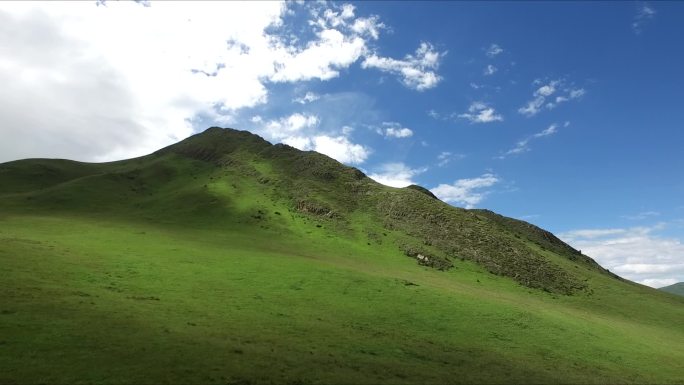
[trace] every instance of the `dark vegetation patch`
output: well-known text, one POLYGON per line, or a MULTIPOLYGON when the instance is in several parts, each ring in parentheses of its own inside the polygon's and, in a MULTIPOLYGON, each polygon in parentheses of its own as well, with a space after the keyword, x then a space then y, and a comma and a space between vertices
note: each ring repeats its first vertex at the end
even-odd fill
POLYGON ((406 188, 414 190, 424 194, 434 199, 438 199, 431 191, 424 187, 417 185, 413 184, 406 187, 406 188))
POLYGON ((419 265, 430 267, 440 270, 444 271, 449 269, 454 266, 450 259, 447 257, 443 257, 432 254, 420 249, 409 246, 404 246, 403 248, 406 255, 412 258, 416 259, 419 265))
POLYGON ((160 301, 160 299, 159 297, 151 296, 128 296, 127 299, 139 300, 154 301, 160 301))
POLYGON ((399 230, 419 239, 425 244, 441 251, 449 258, 473 260, 493 274, 510 277, 525 286, 542 289, 546 291, 567 294, 583 289, 586 285, 560 267, 551 262, 543 256, 536 253, 515 237, 508 237, 503 234, 496 224, 484 217, 479 217, 469 211, 449 206, 439 201, 420 194, 412 194, 407 189, 384 193, 378 200, 377 209, 382 216, 383 222, 388 229, 399 230))
POLYGON ((330 218, 338 218, 341 216, 322 203, 309 199, 311 200, 302 200, 298 202, 296 206, 296 210, 303 213, 314 214, 312 215, 330 218))

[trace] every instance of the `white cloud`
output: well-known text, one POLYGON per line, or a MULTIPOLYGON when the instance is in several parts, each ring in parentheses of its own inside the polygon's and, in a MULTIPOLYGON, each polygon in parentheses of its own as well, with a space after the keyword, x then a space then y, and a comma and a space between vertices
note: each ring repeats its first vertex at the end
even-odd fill
POLYGON ((301 150, 307 151, 311 150, 319 152, 346 164, 362 164, 372 152, 370 148, 363 145, 354 143, 348 137, 353 131, 352 127, 344 126, 340 133, 319 132, 320 119, 317 115, 296 113, 287 116, 265 122, 259 115, 258 119, 252 118, 251 122, 257 124, 253 127, 253 131, 271 141, 284 143, 301 150))
MULTIPOLYGON (((544 137, 552 135, 558 132, 557 128, 557 124, 551 124, 549 127, 537 133, 531 135, 524 139, 517 142, 515 146, 501 155, 495 158, 500 159, 504 159, 509 156, 521 154, 530 151, 529 143, 534 140, 544 137)), ((565 122, 564 127, 568 126, 570 122, 565 122)))
POLYGON ((526 116, 530 117, 535 115, 539 113, 544 103, 545 99, 543 96, 539 96, 531 100, 523 107, 519 108, 518 112, 526 116))
POLYGON ((343 163, 352 164, 361 164, 367 159, 371 152, 371 151, 368 147, 358 144, 352 143, 346 136, 339 136, 333 137, 325 135, 320 135, 312 138, 312 148, 313 150, 329 156, 343 163))
POLYGON ((473 102, 469 107, 467 113, 463 113, 458 115, 459 118, 463 118, 467 119, 472 123, 488 123, 498 121, 503 121, 503 117, 499 114, 496 113, 495 109, 482 102, 473 102))
POLYGON ((435 119, 440 119, 441 117, 441 115, 436 111, 432 109, 427 112, 428 116, 429 116, 435 119))
POLYGON ((488 76, 493 75, 498 69, 494 66, 490 64, 488 65, 487 65, 483 71, 483 75, 488 76))
POLYGON ((310 103, 319 99, 320 99, 320 96, 312 92, 307 92, 304 96, 293 99, 293 103, 294 102, 301 104, 305 104, 310 103))
POLYGON ((621 217, 627 219, 632 220, 642 220, 658 216, 660 215, 660 213, 655 211, 644 211, 646 212, 641 212, 634 215, 625 215, 621 217))
POLYGON ((414 55, 408 55, 402 60, 385 57, 381 57, 375 54, 367 56, 362 63, 362 68, 376 68, 384 72, 392 73, 401 77, 401 81, 406 87, 420 91, 435 87, 442 79, 436 72, 442 59, 447 52, 437 52, 430 43, 422 42, 416 51, 414 55))
POLYGON ((645 279, 640 282, 643 284, 651 287, 658 288, 659 288, 672 285, 679 282, 675 279, 671 278, 666 278, 664 279, 645 279))
POLYGON ((197 112, 211 114, 214 103, 231 108, 256 104, 266 97, 265 87, 249 75, 235 79, 229 88, 237 91, 219 94, 214 84, 224 85, 223 78, 191 71, 197 69, 214 72, 218 59, 217 45, 225 52, 225 37, 260 33, 279 18, 282 8, 279 4, 250 4, 241 9, 242 21, 233 15, 236 6, 232 4, 197 5, 183 11, 178 3, 162 3, 148 8, 132 3, 118 3, 99 8, 90 2, 50 3, 0 3, 0 44, 6 66, 0 67, 0 114, 4 119, 1 127, 0 160, 34 156, 75 158, 81 160, 107 160, 146 153, 190 135, 192 131, 190 120, 197 112), (208 33, 207 26, 214 26, 212 33, 208 33), (226 14, 219 22, 219 14, 226 14))
POLYGON ((566 95, 562 96, 558 96, 555 98, 555 102, 550 102, 546 103, 545 108, 552 109, 556 107, 560 104, 571 100, 580 98, 585 95, 586 91, 581 88, 579 89, 566 89, 566 95))
POLYGON ((543 106, 546 98, 550 96, 556 92, 556 87, 560 84, 560 80, 553 80, 547 84, 540 87, 533 93, 534 98, 528 102, 526 106, 522 107, 517 111, 522 114, 528 116, 533 116, 540 112, 540 110, 543 106))
POLYGON ((465 154, 455 154, 451 152, 445 151, 440 153, 437 157, 438 161, 438 165, 439 167, 443 167, 445 166, 453 160, 457 160, 465 158, 465 154))
MULTIPOLYGON (((518 109, 519 113, 528 117, 536 115, 541 112, 543 108, 552 109, 563 103, 573 99, 579 99, 587 92, 582 88, 577 89, 565 87, 565 81, 561 79, 548 81, 548 83, 539 87, 534 91, 532 99, 528 101, 526 105, 518 109), (550 96, 560 93, 561 94, 553 98, 550 96)), ((537 78, 532 84, 539 85, 543 83, 537 78)))
POLYGON ((538 138, 551 135, 557 133, 557 126, 556 124, 552 124, 546 129, 540 132, 533 135, 532 137, 534 138, 538 138))
POLYGON ((328 80, 339 76, 339 70, 348 67, 359 59, 366 51, 366 43, 362 36, 349 36, 335 29, 325 29, 317 33, 317 40, 309 43, 304 49, 293 52, 293 47, 280 43, 272 45, 274 57, 275 72, 267 78, 275 82, 292 82, 315 79, 328 80))
POLYGON ((497 44, 493 44, 495 43, 491 44, 489 48, 487 49, 486 54, 488 57, 492 58, 500 54, 505 51, 497 44))
POLYGON ((628 231, 624 229, 615 228, 613 229, 591 229, 575 230, 564 233, 562 235, 568 239, 582 238, 591 239, 612 235, 623 234, 628 231))
POLYGON ((504 159, 509 156, 512 155, 516 155, 524 153, 530 151, 530 149, 528 145, 529 141, 529 139, 523 139, 525 140, 518 141, 515 146, 507 151, 503 154, 497 157, 499 159, 504 159))
POLYGON ((352 134, 355 129, 352 127, 348 126, 344 126, 343 125, 342 130, 343 135, 348 136, 352 134))
POLYGON ((638 35, 642 33, 644 25, 655 17, 656 13, 654 8, 647 4, 642 4, 637 11, 637 12, 632 23, 632 28, 634 33, 638 35))
POLYGON ((467 208, 472 208, 483 200, 488 193, 482 189, 493 186, 501 180, 493 174, 487 173, 478 177, 470 179, 460 179, 451 184, 441 184, 431 190, 437 197, 446 202, 463 205, 467 208))
POLYGON ((403 138, 412 136, 414 134, 413 133, 410 129, 406 128, 389 128, 385 130, 385 135, 389 137, 403 138))
POLYGON ((405 187, 416 183, 413 180, 414 177, 428 170, 425 168, 413 169, 402 163, 398 162, 396 163, 386 163, 382 165, 374 172, 368 175, 369 177, 382 184, 393 187, 405 187))
POLYGON ((353 143, 346 137, 342 135, 336 136, 325 135, 305 136, 299 136, 295 135, 284 138, 281 142, 289 145, 303 151, 315 151, 326 155, 342 163, 349 164, 360 164, 364 162, 372 152, 369 148, 360 144, 353 143))
POLYGON ((585 90, 583 89, 573 89, 575 90, 571 90, 569 94, 570 99, 573 99, 578 98, 584 95, 585 94, 585 90))
MULTIPOLYGON (((264 123, 259 133, 263 135, 268 139, 275 140, 282 140, 296 134, 299 131, 305 128, 314 128, 319 124, 319 119, 316 115, 295 113, 292 115, 278 119, 269 121, 264 123)), ((256 123, 261 123, 262 121, 260 116, 256 121, 252 120, 256 123)))
POLYGON ((650 286, 657 287, 672 282, 684 281, 684 244, 678 239, 660 236, 655 233, 665 228, 664 223, 648 227, 642 227, 576 230, 560 234, 560 238, 596 260, 603 266, 616 273, 628 279, 650 286))
POLYGON ((382 135, 386 137, 397 138, 405 138, 413 136, 413 132, 411 129, 404 127, 400 124, 396 122, 383 122, 381 127, 377 128, 377 132, 382 135))
POLYGON ((366 35, 376 41, 379 37, 380 30, 387 28, 384 24, 380 22, 378 16, 362 17, 355 17, 355 7, 351 4, 344 4, 340 6, 333 4, 322 2, 320 3, 332 7, 324 9, 311 4, 311 12, 315 19, 309 21, 309 25, 315 25, 322 29, 337 28, 350 30, 359 35, 366 35))
MULTIPOLYGON (((0 2, 0 46, 4 50, 0 62, 0 116, 4 116, 0 130, 0 161, 29 157, 64 157, 81 160, 112 160, 145 154, 193 134, 196 122, 212 121, 227 125, 234 122, 238 110, 268 103, 270 83, 297 82, 313 79, 326 80, 339 76, 340 72, 368 54, 367 42, 377 39, 383 26, 376 17, 356 17, 353 6, 325 4, 310 26, 313 34, 309 40, 292 40, 290 30, 291 14, 308 10, 315 5, 271 2, 156 2, 145 8, 132 2, 107 2, 105 7, 88 2, 45 3, 27 2, 0 2)), ((426 67, 435 66, 433 53, 427 50, 416 59, 426 67)))

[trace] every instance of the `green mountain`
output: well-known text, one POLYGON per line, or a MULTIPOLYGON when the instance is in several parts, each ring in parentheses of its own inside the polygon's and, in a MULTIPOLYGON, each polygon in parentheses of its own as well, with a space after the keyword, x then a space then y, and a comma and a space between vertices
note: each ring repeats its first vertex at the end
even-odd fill
POLYGON ((303 152, 285 145, 273 145, 249 132, 213 128, 145 157, 116 162, 95 164, 63 160, 31 159, 0 164, 0 383, 411 383, 681 383, 684 371, 683 299, 621 279, 543 229, 484 210, 467 210, 448 206, 419 185, 400 189, 380 185, 356 170, 315 152, 303 152))
POLYGON ((684 282, 679 282, 668 286, 659 288, 659 291, 660 290, 674 294, 684 296, 684 282))

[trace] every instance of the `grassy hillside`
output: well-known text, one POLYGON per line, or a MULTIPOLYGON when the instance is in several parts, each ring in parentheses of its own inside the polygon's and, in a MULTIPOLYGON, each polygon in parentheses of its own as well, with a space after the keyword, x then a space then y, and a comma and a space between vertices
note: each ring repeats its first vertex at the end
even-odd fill
POLYGON ((684 282, 680 282, 675 284, 660 288, 659 290, 660 290, 674 294, 684 296, 684 282))
POLYGON ((684 338, 684 299, 617 278, 551 234, 526 223, 480 210, 465 210, 448 206, 418 186, 398 189, 378 185, 360 172, 322 155, 269 143, 247 132, 214 128, 148 156, 121 162, 89 164, 57 160, 29 160, 0 164, 0 383, 467 383, 680 383, 684 377, 684 338))

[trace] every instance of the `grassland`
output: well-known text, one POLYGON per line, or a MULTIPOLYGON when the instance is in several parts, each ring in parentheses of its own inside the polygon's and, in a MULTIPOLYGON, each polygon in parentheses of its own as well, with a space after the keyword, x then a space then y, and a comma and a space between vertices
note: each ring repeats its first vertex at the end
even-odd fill
POLYGON ((375 184, 358 172, 322 156, 268 144, 249 134, 214 130, 147 157, 122 162, 93 164, 48 160, 30 160, 0 165, 0 383, 465 383, 681 383, 684 378, 684 298, 620 280, 540 229, 485 212, 454 209, 415 189, 393 189, 375 184), (409 248, 453 267, 441 270, 407 255, 409 248))

